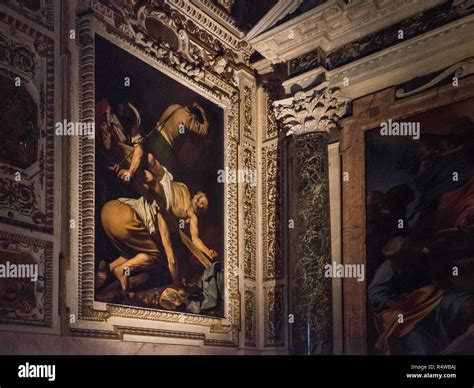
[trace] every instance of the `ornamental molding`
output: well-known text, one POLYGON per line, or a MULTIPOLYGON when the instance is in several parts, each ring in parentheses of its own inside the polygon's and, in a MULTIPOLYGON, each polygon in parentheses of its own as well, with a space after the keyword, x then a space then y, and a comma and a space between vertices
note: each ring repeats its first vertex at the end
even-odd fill
MULTIPOLYGON (((353 99, 370 94, 394 85, 400 85, 408 81, 405 74, 410 74, 410 78, 414 78, 427 75, 463 62, 470 58, 474 57, 474 47, 471 43, 470 38, 474 33, 474 13, 461 19, 432 31, 343 66, 331 71, 324 71, 325 77, 331 87, 339 87, 344 90, 344 95, 353 99), (344 80, 349 81, 347 86, 344 86, 344 80), (401 67, 404 71, 400 72, 401 67)), ((461 77, 467 75, 467 73, 459 76, 461 77)))
POLYGON ((16 10, 18 13, 32 21, 46 27, 53 32, 54 29, 54 12, 55 6, 59 6, 58 0, 38 0, 35 2, 28 2, 20 0, 4 0, 3 3, 8 6, 16 10))
MULTIPOLYGON (((256 277, 257 250, 256 235, 255 231, 257 230, 257 201, 256 197, 257 191, 255 186, 250 182, 245 182, 243 186, 243 193, 242 197, 243 205, 243 226, 244 232, 243 253, 244 275, 245 279, 255 281, 256 277)), ((256 171, 257 166, 256 159, 256 147, 250 142, 246 141, 243 143, 242 160, 242 165, 245 171, 256 171)))
POLYGON ((236 54, 238 60, 248 63, 248 59, 253 49, 244 38, 244 34, 236 25, 232 18, 226 13, 222 11, 208 0, 165 0, 172 8, 179 11, 186 19, 194 22, 199 26, 201 30, 209 33, 229 49, 236 54))
POLYGON ((408 81, 405 75, 410 74, 410 78, 421 77, 450 68, 463 67, 463 74, 459 73, 459 78, 466 76, 470 70, 467 61, 474 56, 474 47, 471 43, 470 38, 474 33, 474 14, 472 14, 431 31, 347 64, 333 70, 329 70, 321 66, 290 78, 282 83, 287 95, 294 88, 306 89, 320 77, 326 79, 330 87, 342 88, 344 95, 352 100, 395 85, 402 85, 408 81), (400 72, 401 67, 404 71, 400 72))
POLYGON ((84 4, 91 9, 98 19, 110 32, 114 32, 142 49, 150 56, 166 62, 180 72, 200 83, 213 84, 218 89, 225 90, 226 94, 231 95, 236 93, 238 82, 235 71, 239 64, 247 61, 251 51, 239 51, 242 45, 239 39, 219 25, 203 11, 193 6, 187 1, 183 3, 170 1, 157 3, 152 0, 141 2, 137 0, 120 0, 108 6, 97 0, 83 0, 84 4), (206 25, 200 28, 199 20, 206 25), (161 35, 165 33, 166 39, 161 35))
POLYGON ((244 288, 244 306, 245 304, 244 325, 245 331, 244 342, 245 346, 251 347, 255 347, 257 343, 257 305, 256 286, 252 285, 246 284, 244 288))
POLYGON ((319 88, 308 92, 302 91, 296 92, 293 96, 283 100, 275 101, 273 105, 276 118, 280 123, 287 136, 292 134, 299 135, 315 132, 323 132, 328 133, 332 130, 338 128, 340 118, 345 114, 349 100, 348 98, 341 96, 339 88, 329 88, 325 81, 319 88))
POLYGON ((264 287, 264 308, 265 312, 264 321, 264 347, 280 347, 285 345, 285 325, 286 321, 284 317, 285 307, 285 289, 283 285, 278 285, 274 286, 268 286, 264 287))
POLYGON ((7 279, 1 279, 5 282, 5 287, 10 286, 15 295, 11 301, 2 298, 1 304, 2 314, 0 318, 0 324, 5 325, 16 331, 31 330, 31 327, 52 328, 54 324, 53 311, 54 307, 53 296, 55 289, 53 271, 53 242, 12 233, 0 231, 0 256, 4 265, 3 259, 17 260, 21 257, 22 263, 35 264, 38 268, 38 281, 34 283, 20 281, 16 283, 7 279))
POLYGON ((340 47, 362 36, 370 34, 434 7, 444 2, 444 0, 430 0, 426 1, 408 0, 364 0, 344 5, 340 1, 330 0, 325 3, 281 25, 270 29, 259 35, 252 37, 249 41, 252 46, 268 60, 274 63, 284 62, 319 48, 327 52, 340 47))
POLYGON ((239 37, 243 37, 244 33, 240 30, 235 21, 230 15, 231 12, 234 5, 234 0, 220 0, 219 7, 214 4, 211 0, 191 0, 191 2, 208 14, 215 17, 217 21, 227 29, 232 32, 239 37), (225 12, 221 9, 224 8, 225 12))
POLYGON ((396 92, 396 97, 401 98, 408 97, 426 90, 440 83, 446 78, 451 75, 455 78, 461 78, 474 73, 474 56, 463 61, 457 63, 451 66, 438 75, 428 82, 417 88, 407 92, 402 88, 398 89, 396 92))
POLYGON ((264 282, 284 279, 285 273, 285 266, 282 245, 282 234, 280 221, 281 211, 281 190, 279 178, 279 150, 277 142, 272 142, 263 147, 261 152, 262 158, 262 241, 261 249, 262 261, 262 273, 264 282))

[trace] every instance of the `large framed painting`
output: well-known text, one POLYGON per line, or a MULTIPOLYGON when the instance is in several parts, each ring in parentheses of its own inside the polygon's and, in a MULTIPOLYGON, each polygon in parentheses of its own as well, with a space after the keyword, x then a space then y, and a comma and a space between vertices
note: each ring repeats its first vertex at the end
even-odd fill
POLYGON ((97 35, 95 43, 96 142, 95 185, 95 300, 158 309, 223 316, 223 272, 225 268, 222 260, 224 219, 223 183, 218 180, 218 171, 224 171, 223 158, 223 111, 220 107, 115 45, 97 35), (131 177, 120 175, 131 171, 133 164, 125 160, 115 171, 113 167, 126 158, 127 154, 141 151, 144 155, 136 172, 131 177), (153 183, 140 180, 141 169, 151 177, 154 171, 153 183), (156 191, 144 189, 143 184, 158 186, 156 191), (144 199, 149 192, 153 193, 151 202, 144 199), (169 219, 161 219, 160 211, 167 212, 164 217, 169 219), (119 150, 117 144, 125 146, 126 151, 119 150), (200 285, 205 282, 209 286, 204 290, 200 285))
MULTIPOLYGON (((77 99, 80 107, 78 122, 94 123, 94 132, 71 139, 72 160, 80 161, 71 170, 72 187, 76 187, 71 214, 71 269, 68 273, 68 289, 71 313, 70 330, 77 335, 102 335, 118 338, 127 335, 173 337, 176 342, 232 346, 237 345, 240 317, 238 272, 237 185, 227 184, 225 169, 237 169, 238 153, 238 89, 229 82, 221 82, 211 74, 193 72, 178 46, 148 42, 135 32, 134 39, 124 39, 124 35, 91 13, 80 17, 80 68, 77 99)), ((145 16, 143 28, 166 30, 168 41, 178 43, 184 37, 166 26, 166 14, 145 16)))
POLYGON ((405 98, 396 98, 395 87, 354 102, 354 116, 344 123, 343 144, 351 144, 352 151, 343 153, 343 167, 349 178, 343 183, 344 211, 344 262, 364 266, 366 277, 364 286, 345 278, 345 342, 351 353, 424 355, 450 351, 453 346, 459 346, 455 340, 465 333, 472 322, 474 291, 472 287, 474 276, 473 265, 474 247, 472 243, 474 219, 474 113, 473 77, 466 77, 456 86, 448 84, 405 98))

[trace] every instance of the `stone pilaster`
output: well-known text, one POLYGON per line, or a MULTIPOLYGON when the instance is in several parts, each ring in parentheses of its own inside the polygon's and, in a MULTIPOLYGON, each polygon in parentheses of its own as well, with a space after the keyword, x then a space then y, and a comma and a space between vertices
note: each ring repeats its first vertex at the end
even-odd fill
POLYGON ((331 245, 329 199, 328 158, 328 141, 330 131, 337 128, 339 119, 345 112, 347 100, 339 96, 339 89, 320 88, 309 92, 300 91, 286 100, 274 102, 275 114, 282 128, 289 135, 293 135, 291 147, 293 151, 293 170, 287 173, 294 175, 292 180, 293 216, 286 222, 289 228, 294 228, 290 233, 294 254, 289 258, 290 272, 290 304, 289 308, 291 337, 290 349, 293 354, 332 354, 332 288, 331 279, 324 276, 324 265, 331 263, 331 245))

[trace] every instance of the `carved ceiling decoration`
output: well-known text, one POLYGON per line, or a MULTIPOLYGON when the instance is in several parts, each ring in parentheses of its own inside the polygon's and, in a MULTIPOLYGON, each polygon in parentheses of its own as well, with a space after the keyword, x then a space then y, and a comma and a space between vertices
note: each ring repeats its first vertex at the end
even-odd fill
MULTIPOLYGON (((227 29, 235 35, 239 37, 243 37, 244 33, 240 30, 231 14, 227 9, 230 5, 230 1, 224 0, 221 3, 229 3, 226 9, 226 5, 219 5, 216 0, 188 0, 187 2, 195 5, 200 8, 227 29)), ((174 0, 173 3, 183 6, 184 2, 180 0, 174 0)), ((233 9, 234 2, 230 8, 233 9)), ((191 9, 186 7, 189 11, 191 9)))
POLYGON ((323 63, 327 69, 333 69, 387 48, 401 42, 398 36, 398 31, 403 30, 404 40, 410 39, 459 19, 474 12, 474 3, 470 0, 456 0, 454 1, 449 1, 425 12, 407 19, 401 22, 386 28, 376 33, 368 35, 356 41, 350 43, 326 55, 326 59, 323 63))
POLYGON ((324 54, 321 49, 316 49, 318 50, 311 51, 289 61, 288 66, 288 76, 292 77, 298 75, 315 68, 325 64, 324 59, 324 54))
POLYGON ((301 4, 304 0, 295 0, 290 2, 278 1, 262 19, 247 33, 246 38, 249 40, 261 34, 269 29, 273 26, 280 20, 289 14, 293 13, 301 4))
POLYGON ((236 68, 247 63, 251 52, 250 46, 242 40, 226 30, 211 18, 190 3, 179 0, 171 0, 164 2, 129 0, 123 0, 112 2, 85 0, 85 4, 89 6, 107 22, 114 25, 118 32, 126 37, 149 53, 170 63, 188 76, 199 82, 205 82, 206 77, 214 77, 237 86, 237 81, 234 73, 236 68))
MULTIPOLYGON (((352 42, 358 37, 374 34, 380 31, 410 18, 415 15, 419 15, 446 2, 445 0, 420 1, 416 0, 362 0, 346 3, 335 0, 329 0, 300 15, 291 17, 285 22, 250 38, 249 43, 271 63, 285 62, 319 48, 325 52, 330 53, 352 42)), ((452 6, 459 10, 469 8, 460 3, 467 0, 457 0, 452 6)), ((265 18, 271 18, 268 14, 265 18)))
MULTIPOLYGON (((414 38, 355 61, 331 71, 327 71, 322 67, 310 71, 316 73, 324 73, 329 84, 333 87, 343 88, 345 96, 355 99, 395 85, 403 85, 404 89, 411 90, 427 82, 442 69, 446 69, 455 64, 474 56, 474 48, 471 37, 474 36, 474 13, 414 38), (406 86, 407 78, 417 79, 420 83, 416 85, 406 86), (404 71, 400 72, 401 67, 404 71)), ((305 73, 289 80, 287 84, 294 83, 299 79, 307 78, 305 73)))
POLYGON ((449 1, 403 21, 392 25, 375 33, 367 35, 355 41, 350 42, 335 50, 325 53, 320 48, 298 56, 290 60, 288 66, 288 77, 293 77, 321 66, 325 67, 328 70, 332 70, 352 62, 400 43, 401 41, 398 37, 398 32, 402 29, 404 36, 403 42, 405 41, 464 17, 474 12, 474 5, 471 0, 458 0, 456 1, 449 1))
POLYGON ((40 23, 45 26, 51 30, 54 30, 54 6, 55 0, 7 0, 3 2, 5 3, 13 8, 17 9, 22 15, 27 17, 40 23))

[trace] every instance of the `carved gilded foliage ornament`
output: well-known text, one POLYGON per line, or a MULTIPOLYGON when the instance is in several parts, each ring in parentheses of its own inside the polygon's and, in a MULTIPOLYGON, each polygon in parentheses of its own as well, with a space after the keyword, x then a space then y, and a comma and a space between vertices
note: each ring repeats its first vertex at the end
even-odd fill
POLYGON ((266 347, 283 346, 285 339, 284 335, 285 331, 284 304, 284 287, 280 285, 275 287, 271 286, 264 289, 265 324, 265 330, 264 335, 266 347))
POLYGON ((252 90, 249 86, 245 86, 243 91, 244 95, 243 97, 244 101, 244 115, 243 113, 244 119, 244 135, 252 139, 253 137, 252 123, 253 107, 252 90))
POLYGON ((280 212, 280 186, 278 180, 279 167, 278 164, 278 148, 277 143, 273 143, 262 148, 262 172, 263 178, 262 182, 263 196, 262 210, 263 226, 262 240, 263 246, 262 250, 263 264, 263 275, 265 281, 284 278, 284 267, 281 249, 280 212))
POLYGON ((257 319, 256 318, 256 290, 255 286, 250 285, 246 285, 244 293, 245 307, 245 346, 255 346, 256 344, 257 319))
POLYGON ((287 135, 294 134, 299 135, 312 132, 324 132, 328 133, 333 129, 337 128, 339 119, 346 113, 348 99, 341 96, 339 88, 329 88, 325 86, 323 88, 314 90, 309 92, 299 91, 289 98, 284 100, 277 101, 273 103, 275 116, 281 123, 287 135))
MULTIPOLYGON (((244 275, 246 279, 255 280, 256 278, 256 243, 255 232, 257 223, 256 208, 256 189, 252 182, 245 182, 243 192, 243 205, 245 238, 244 241, 244 249, 243 253, 244 259, 244 275)), ((245 170, 250 171, 256 171, 256 162, 255 158, 256 150, 254 146, 250 144, 245 144, 243 151, 243 165, 245 170)))
MULTIPOLYGON (((109 19, 111 24, 124 35, 151 55, 159 59, 170 63, 179 71, 199 82, 215 84, 219 90, 229 88, 229 94, 236 93, 237 82, 234 72, 235 65, 238 61, 238 57, 235 52, 239 42, 231 39, 231 34, 225 32, 213 25, 209 29, 201 28, 193 18, 187 17, 176 9, 191 7, 191 4, 156 2, 150 0, 142 2, 135 0, 118 0, 107 7, 96 0, 85 0, 86 4, 103 17, 109 19), (214 34, 207 32, 211 30, 214 34)), ((199 14, 197 18, 202 21, 206 16, 199 14)))
POLYGON ((266 128, 266 140, 272 139, 278 135, 278 125, 276 119, 274 110, 272 106, 272 99, 268 97, 266 99, 265 110, 267 119, 266 128))

